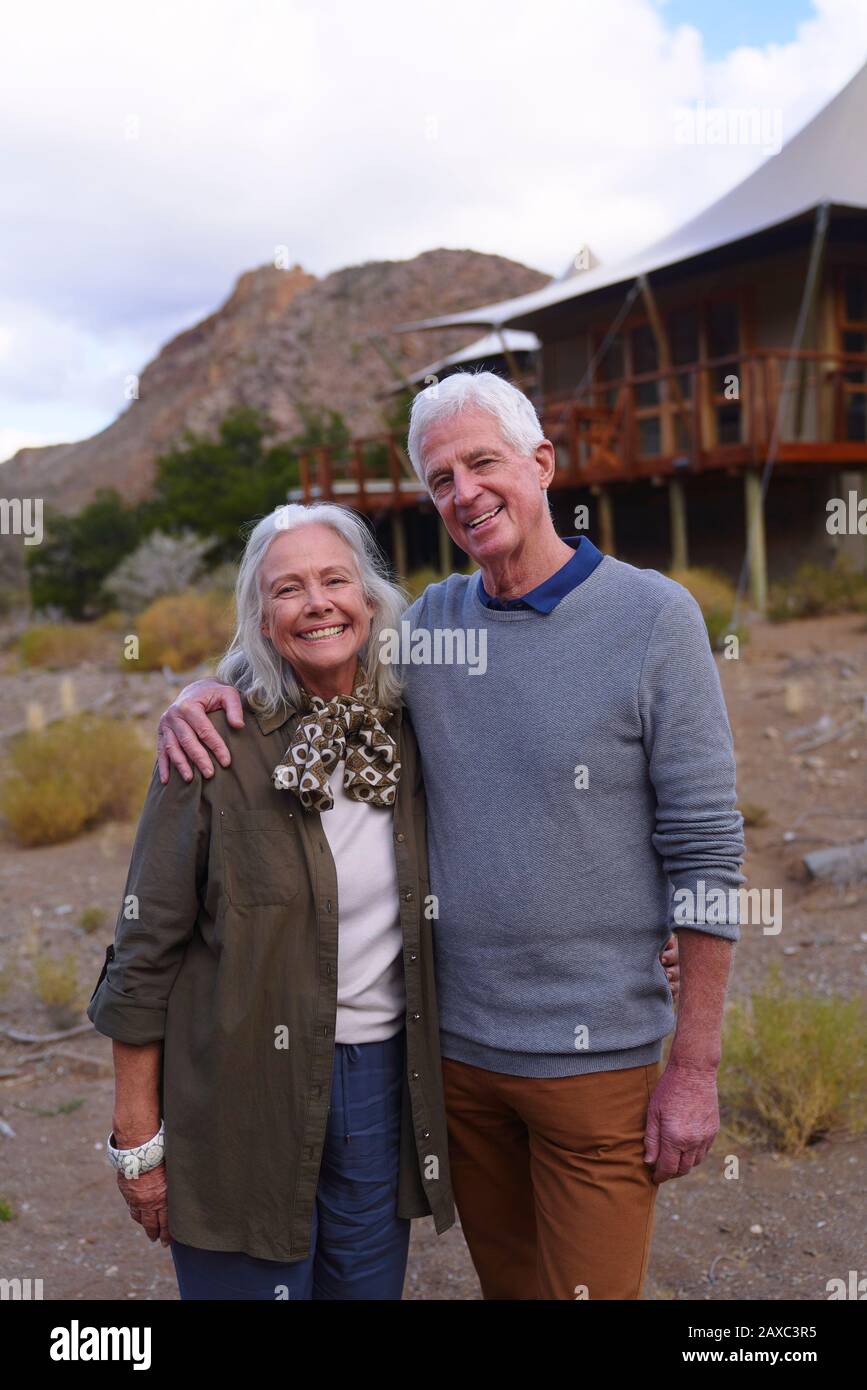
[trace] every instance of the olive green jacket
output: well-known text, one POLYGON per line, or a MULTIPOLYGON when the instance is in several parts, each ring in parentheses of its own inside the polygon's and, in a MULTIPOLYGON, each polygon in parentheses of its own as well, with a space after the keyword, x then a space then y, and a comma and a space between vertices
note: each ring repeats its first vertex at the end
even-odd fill
MULTIPOLYGON (((116 933, 86 1013, 99 1032, 132 1045, 163 1040, 160 1098, 165 1125, 169 1225, 173 1237, 186 1244, 287 1262, 309 1256, 311 1225, 330 1099, 336 1015, 339 908, 336 871, 319 812, 304 809, 293 793, 275 788, 271 772, 281 760, 300 715, 259 717, 246 706, 244 729, 230 730, 222 714, 213 720, 231 748, 232 763, 206 780, 197 771, 188 784, 174 771, 165 787, 154 772, 139 825, 116 933)), ((432 1214, 438 1234, 454 1224, 436 1009, 424 793, 416 740, 406 712, 399 708, 388 728, 398 740, 402 769, 394 811, 394 843, 404 947, 407 1057, 403 1094, 397 1215, 408 1218, 432 1214)))

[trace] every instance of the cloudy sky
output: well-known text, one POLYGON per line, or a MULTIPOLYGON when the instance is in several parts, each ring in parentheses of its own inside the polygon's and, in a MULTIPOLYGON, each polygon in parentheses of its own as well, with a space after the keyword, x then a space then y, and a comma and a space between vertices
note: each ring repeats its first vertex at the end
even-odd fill
POLYGON ((609 263, 666 233, 772 155, 777 130, 787 139, 849 79, 867 56, 867 0, 534 0, 441 0, 430 6, 390 0, 155 0, 136 6, 116 0, 32 0, 3 10, 0 38, 0 460, 19 447, 85 437, 109 423, 124 407, 123 378, 144 366, 168 337, 222 303, 239 272, 272 261, 277 247, 316 275, 370 259, 405 258, 440 245, 500 253, 556 275, 583 242, 609 263), (684 116, 715 108, 759 110, 767 133, 757 142, 714 146, 684 143, 684 116))

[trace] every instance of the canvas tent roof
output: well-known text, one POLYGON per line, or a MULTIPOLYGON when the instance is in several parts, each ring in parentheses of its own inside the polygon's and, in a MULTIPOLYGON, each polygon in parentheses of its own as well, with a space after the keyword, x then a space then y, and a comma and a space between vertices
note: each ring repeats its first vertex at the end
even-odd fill
POLYGON ((437 375, 447 367, 503 355, 503 340, 508 351, 514 353, 537 351, 540 342, 535 334, 508 329, 502 333, 494 332, 485 335, 409 375, 406 379, 411 382, 422 381, 427 375, 437 375))
POLYGON ((546 307, 633 279, 640 274, 684 261, 789 221, 825 203, 867 209, 867 63, 840 92, 776 154, 764 161, 754 172, 708 208, 665 237, 622 262, 609 266, 603 265, 567 280, 553 282, 535 292, 458 314, 441 316, 398 326, 397 331, 461 325, 499 326, 521 324, 529 326, 533 315, 546 307))

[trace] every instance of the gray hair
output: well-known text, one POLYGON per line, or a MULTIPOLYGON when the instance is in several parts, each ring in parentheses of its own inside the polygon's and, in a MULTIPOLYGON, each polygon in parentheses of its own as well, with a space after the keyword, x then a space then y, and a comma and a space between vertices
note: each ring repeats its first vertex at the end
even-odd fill
POLYGON ((302 687, 292 667, 260 630, 264 611, 259 581, 262 565, 270 545, 279 535, 303 525, 318 524, 330 526, 352 549, 365 597, 374 607, 369 636, 358 657, 375 705, 391 709, 399 705, 402 686, 394 667, 379 661, 379 633, 388 628, 397 630, 409 596, 389 579, 386 562, 363 518, 344 506, 319 501, 309 505, 293 504, 280 506, 253 526, 246 543, 235 588, 237 630, 216 671, 217 678, 236 687, 259 714, 269 715, 281 708, 296 710, 302 708, 302 687))
POLYGON ((423 437, 431 426, 456 415, 468 408, 482 409, 495 418, 505 442, 529 458, 545 437, 536 410, 527 396, 504 378, 490 371, 468 372, 461 371, 433 384, 417 394, 412 402, 407 448, 412 465, 420 479, 424 482, 423 437))

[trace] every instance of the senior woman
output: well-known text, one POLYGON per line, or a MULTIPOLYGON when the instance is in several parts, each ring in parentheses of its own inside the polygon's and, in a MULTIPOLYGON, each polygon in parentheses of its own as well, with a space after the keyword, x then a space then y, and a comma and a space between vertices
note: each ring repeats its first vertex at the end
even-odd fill
POLYGON ((412 1218, 432 1213, 438 1234, 454 1224, 434 987, 424 797, 416 744, 393 669, 378 662, 379 632, 397 627, 403 603, 362 520, 341 506, 284 506, 258 523, 249 536, 236 585, 237 630, 218 673, 239 689, 252 716, 234 736, 232 762, 214 777, 161 783, 155 769, 139 826, 115 936, 87 1012, 96 1029, 114 1039, 116 1094, 109 1154, 132 1216, 152 1239, 170 1244, 182 1299, 400 1299, 412 1218))

